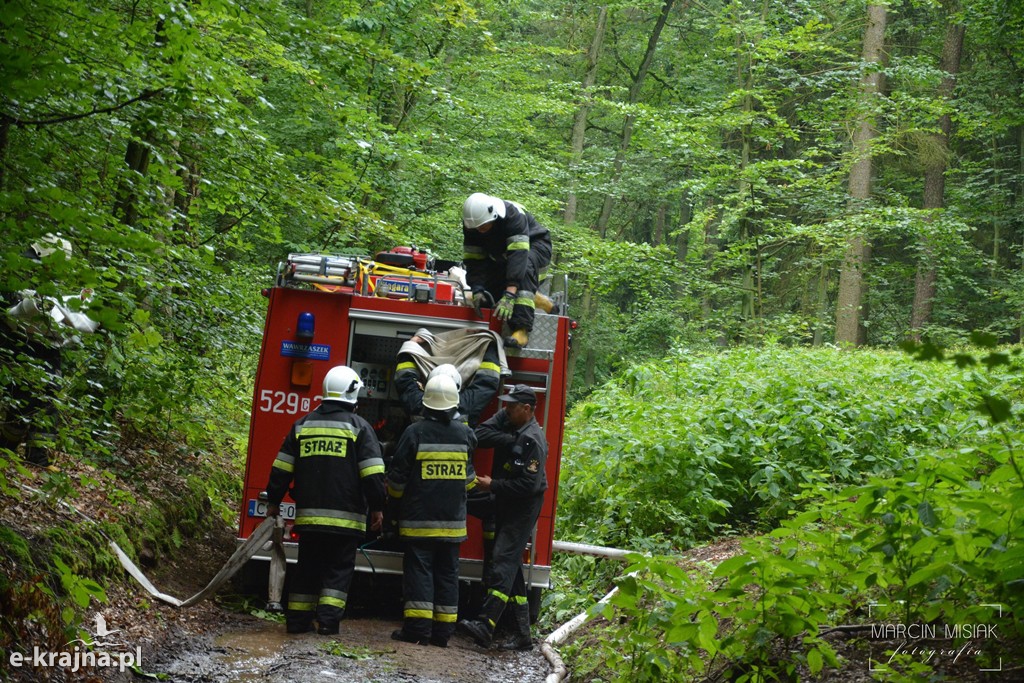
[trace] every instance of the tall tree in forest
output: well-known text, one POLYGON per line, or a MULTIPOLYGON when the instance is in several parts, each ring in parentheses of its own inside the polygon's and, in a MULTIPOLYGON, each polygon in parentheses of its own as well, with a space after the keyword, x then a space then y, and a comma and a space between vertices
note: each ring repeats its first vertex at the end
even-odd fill
MULTIPOLYGON (((589 91, 595 84, 602 45, 606 28, 608 11, 606 6, 601 6, 598 11, 598 16, 595 24, 594 33, 587 56, 587 69, 582 83, 580 103, 575 114, 571 136, 571 171, 574 171, 581 158, 584 147, 586 129, 589 110, 589 91)), ((571 224, 575 222, 577 207, 577 195, 574 187, 570 187, 563 215, 563 219, 566 224, 571 224)))
MULTIPOLYGON (((911 339, 920 341, 923 327, 930 321, 936 292, 937 274, 935 246, 928 230, 938 211, 944 207, 945 185, 949 154, 948 146, 952 122, 951 114, 947 111, 938 118, 937 132, 930 135, 930 144, 925 146, 923 208, 927 212, 925 217, 926 225, 922 241, 920 259, 915 279, 914 297, 910 325, 911 339)), ((947 26, 940 63, 943 74, 938 90, 939 97, 947 101, 952 98, 960 63, 965 31, 965 25, 952 20, 947 26)))
MULTIPOLYGON (((885 5, 869 4, 867 10, 867 23, 864 34, 862 58, 864 71, 860 80, 861 101, 853 137, 853 163, 850 170, 848 185, 851 213, 861 212, 871 195, 873 166, 872 159, 872 144, 877 135, 874 112, 877 98, 881 95, 883 77, 882 68, 885 60, 884 41, 887 18, 887 11, 885 5)), ((863 325, 862 310, 865 291, 865 270, 870 260, 871 243, 863 227, 858 225, 848 237, 841 267, 836 312, 836 343, 858 345, 866 342, 866 330, 863 325)))
MULTIPOLYGON (((665 0, 655 25, 649 37, 643 59, 633 78, 628 97, 629 104, 636 104, 640 99, 643 84, 655 54, 659 39, 676 0, 665 0)), ((635 114, 626 114, 618 149, 615 156, 613 167, 613 185, 621 173, 625 158, 631 142, 635 120, 635 114)), ((614 194, 610 192, 605 196, 597 225, 598 231, 603 238, 606 232, 615 200, 614 194)))

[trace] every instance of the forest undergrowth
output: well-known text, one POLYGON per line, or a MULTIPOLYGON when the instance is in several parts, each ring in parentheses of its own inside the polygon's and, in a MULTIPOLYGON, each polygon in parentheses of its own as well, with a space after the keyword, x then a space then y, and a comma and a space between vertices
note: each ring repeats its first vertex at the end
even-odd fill
POLYGON ((1019 348, 1007 353, 979 334, 974 340, 989 347, 950 353, 929 345, 909 348, 912 353, 768 348, 695 355, 680 351, 662 363, 631 368, 575 409, 567 433, 559 535, 637 550, 626 568, 570 560, 560 568, 585 589, 560 599, 586 606, 613 585, 619 589, 610 602, 589 608, 600 619, 570 651, 576 672, 586 680, 832 680, 1015 680, 1024 665, 1019 659, 1024 632, 1024 524, 1017 512, 1024 501, 1024 430, 1021 425, 1024 367, 1019 348), (681 550, 729 535, 744 537, 737 554, 715 565, 681 562, 681 550))

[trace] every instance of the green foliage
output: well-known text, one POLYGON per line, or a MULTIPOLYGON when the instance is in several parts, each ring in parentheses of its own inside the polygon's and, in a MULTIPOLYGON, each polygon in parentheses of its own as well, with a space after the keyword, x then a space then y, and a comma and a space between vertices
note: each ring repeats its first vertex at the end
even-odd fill
POLYGON ((799 553, 795 541, 773 553, 737 556, 720 564, 713 574, 702 568, 683 569, 672 559, 634 556, 624 575, 616 583, 617 593, 605 606, 591 610, 618 625, 608 628, 615 647, 599 648, 597 655, 602 666, 615 673, 615 680, 644 681, 675 680, 704 681, 709 673, 731 667, 731 679, 746 681, 793 679, 798 665, 806 664, 816 675, 824 665, 837 666, 834 650, 817 636, 818 627, 839 602, 837 596, 821 592, 806 584, 806 577, 815 574, 813 559, 799 553), (799 648, 800 654, 784 662, 776 661, 773 642, 780 637, 799 648))
POLYGON ((970 411, 974 402, 968 377, 953 367, 917 364, 900 354, 877 352, 845 353, 831 349, 807 350, 772 347, 703 354, 680 349, 658 362, 632 366, 576 407, 569 418, 563 458, 559 529, 562 534, 596 543, 650 550, 709 538, 727 528, 771 527, 798 504, 794 497, 806 483, 823 480, 838 484, 858 481, 866 474, 886 474, 902 470, 930 448, 972 441, 981 427, 970 411))
MULTIPOLYGON (((1008 648, 1024 636, 1024 601, 1019 587, 1024 579, 1024 524, 1017 513, 1024 500, 1024 473, 1020 460, 1024 443, 1021 414, 1024 363, 1019 349, 1007 351, 994 347, 992 336, 974 335, 974 342, 990 347, 986 353, 956 351, 944 365, 933 361, 947 354, 937 347, 917 346, 914 352, 930 361, 925 368, 984 367, 986 372, 973 377, 972 390, 995 398, 974 407, 989 418, 968 422, 952 444, 919 444, 915 455, 893 471, 866 472, 863 480, 846 486, 836 477, 815 479, 799 484, 797 509, 767 535, 743 540, 741 552, 707 572, 666 557, 636 556, 616 583, 618 591, 607 606, 591 608, 608 619, 594 649, 587 652, 583 671, 612 672, 614 680, 703 680, 710 675, 725 675, 731 680, 786 680, 840 666, 835 650, 821 637, 828 626, 862 622, 916 624, 994 624, 1008 648), (887 614, 879 614, 878 606, 892 606, 887 614), (991 405, 1008 406, 992 412, 991 405)), ((890 663, 898 680, 916 680, 941 663, 897 656, 890 663)), ((932 381, 949 383, 959 396, 963 372, 936 374, 932 381)), ((851 367, 829 369, 832 382, 851 367)), ((912 426, 912 415, 904 412, 900 421, 912 426)), ((866 390, 864 400, 878 400, 866 390)))
POLYGON ((18 458, 10 458, 8 455, 9 451, 0 451, 0 493, 5 497, 16 500, 20 499, 21 489, 16 486, 16 482, 28 473, 27 468, 19 462, 18 458))
POLYGON ((251 615, 263 620, 278 623, 284 623, 285 619, 284 613, 279 611, 269 611, 265 609, 266 605, 266 601, 262 599, 258 600, 251 596, 234 594, 218 598, 218 604, 230 610, 237 612, 251 615))
POLYGON ((13 563, 17 564, 26 565, 31 564, 32 561, 28 545, 25 539, 8 527, 4 526, 0 528, 0 539, 7 555, 13 563))
POLYGON ((97 531, 84 525, 66 528, 51 527, 43 537, 28 539, 15 529, 0 524, 0 600, 4 605, 4 619, 0 621, 0 647, 5 650, 13 645, 33 641, 42 646, 60 647, 76 636, 82 616, 95 602, 107 603, 106 590, 93 577, 112 570, 105 542, 97 531))
POLYGON ((608 590, 605 586, 611 586, 621 568, 617 563, 586 555, 576 555, 565 553, 558 553, 553 556, 552 563, 553 587, 542 592, 542 604, 538 619, 538 631, 549 633, 586 610, 608 590), (593 588, 593 593, 578 590, 582 587, 593 588))
MULTIPOLYGON (((93 598, 101 602, 107 602, 106 594, 102 587, 93 580, 84 578, 76 574, 58 558, 54 558, 54 565, 57 571, 63 589, 79 609, 84 610, 89 607, 93 598)), ((74 612, 68 612, 65 617, 65 623, 69 625, 75 622, 74 612)))
POLYGON ((331 641, 320 645, 319 648, 323 652, 332 656, 345 658, 360 661, 365 661, 374 659, 385 653, 383 652, 360 646, 351 647, 337 641, 331 641))
MULTIPOLYGON (((582 84, 599 6, 592 4, 437 0, 205 3, 14 0, 2 12, 0 55, 0 294, 28 287, 53 296, 94 288, 88 313, 103 324, 101 333, 67 341, 63 376, 53 385, 40 363, 0 348, 0 413, 11 409, 15 382, 55 397, 59 454, 141 484, 129 491, 108 479, 45 475, 45 493, 72 502, 82 489, 98 490, 119 511, 137 510, 140 534, 160 552, 174 552, 210 518, 232 519, 264 303, 257 292, 289 250, 367 251, 410 243, 457 260, 460 250, 459 207, 467 193, 482 190, 521 202, 555 233, 555 272, 573 276, 569 302, 582 327, 575 332, 573 401, 605 387, 576 410, 568 431, 563 532, 656 551, 738 527, 769 527, 800 506, 803 486, 901 476, 938 448, 982 448, 989 434, 966 410, 975 401, 1002 427, 1013 422, 1015 398, 972 368, 908 367, 888 355, 798 354, 773 345, 820 345, 831 340, 837 269, 847 236, 864 233, 874 244, 865 313, 870 342, 888 346, 905 339, 918 266, 936 267, 933 317, 921 332, 932 343, 967 344, 969 329, 985 329, 1002 341, 1021 338, 1021 212, 1020 77, 1024 15, 1016 3, 896 3, 891 6, 886 96, 870 103, 877 130, 874 197, 863 206, 849 207, 850 124, 860 112, 862 5, 815 1, 674 3, 656 47, 650 30, 663 2, 612 2, 593 87, 582 84), (953 100, 939 95, 941 41, 949 22, 963 22, 968 38, 953 100), (162 458, 182 479, 183 511, 152 511, 146 469, 162 458), (923 168, 947 161, 944 210, 920 209, 923 168), (73 258, 25 259, 24 247, 50 231, 74 242, 73 258), (577 113, 586 113, 583 152, 570 151, 569 134, 577 113), (765 352, 708 353, 733 343, 770 344, 765 352), (937 119, 947 113, 953 124, 947 149, 936 141, 937 119), (560 221, 568 192, 579 202, 573 226, 560 221), (976 399, 965 398, 972 383, 984 388, 976 399), (636 80, 651 46, 646 80, 636 80)), ((19 461, 1 454, 0 494, 18 499, 19 461)), ((896 509, 893 542, 911 535, 896 509)))

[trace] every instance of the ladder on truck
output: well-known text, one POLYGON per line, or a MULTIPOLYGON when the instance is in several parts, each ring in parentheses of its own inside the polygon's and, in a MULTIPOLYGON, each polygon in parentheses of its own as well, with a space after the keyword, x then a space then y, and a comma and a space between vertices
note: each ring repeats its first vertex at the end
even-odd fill
POLYGON ((278 265, 276 286, 286 286, 290 283, 307 283, 322 291, 347 293, 441 303, 464 304, 470 299, 464 277, 457 273, 414 269, 351 255, 289 254, 288 259, 278 265))

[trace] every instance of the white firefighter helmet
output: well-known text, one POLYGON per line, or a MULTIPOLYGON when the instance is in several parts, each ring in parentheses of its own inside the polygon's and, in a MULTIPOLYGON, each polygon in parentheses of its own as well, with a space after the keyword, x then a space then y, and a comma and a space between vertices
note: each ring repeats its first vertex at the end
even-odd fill
POLYGON ((329 371, 323 380, 323 400, 329 400, 352 403, 357 402, 360 389, 364 386, 358 374, 348 366, 336 366, 329 371))
POLYGON ((427 380, 428 381, 436 376, 443 375, 451 377, 455 383, 456 391, 461 391, 462 378, 458 370, 453 364, 447 363, 436 366, 428 375, 427 380))
POLYGON ((475 229, 498 218, 504 218, 506 213, 504 200, 481 193, 474 193, 468 197, 463 206, 463 218, 464 226, 468 229, 475 229))
POLYGON ((427 380, 423 396, 423 404, 425 408, 441 411, 446 411, 457 407, 459 402, 459 391, 453 378, 446 374, 439 374, 427 380))
POLYGON ((58 251, 62 251, 67 259, 70 259, 72 255, 72 246, 70 241, 52 233, 49 233, 30 245, 32 250, 40 259, 50 255, 58 251))

